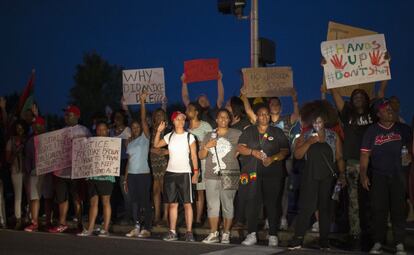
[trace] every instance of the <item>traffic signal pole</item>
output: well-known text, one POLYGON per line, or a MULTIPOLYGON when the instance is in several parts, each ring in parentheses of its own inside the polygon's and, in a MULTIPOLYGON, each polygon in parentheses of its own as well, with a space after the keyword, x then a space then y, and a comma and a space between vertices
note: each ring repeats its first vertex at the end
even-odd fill
POLYGON ((250 43, 251 47, 250 52, 251 67, 257 67, 259 66, 258 62, 259 54, 258 30, 258 0, 251 0, 251 4, 250 23, 251 32, 250 39, 250 43))

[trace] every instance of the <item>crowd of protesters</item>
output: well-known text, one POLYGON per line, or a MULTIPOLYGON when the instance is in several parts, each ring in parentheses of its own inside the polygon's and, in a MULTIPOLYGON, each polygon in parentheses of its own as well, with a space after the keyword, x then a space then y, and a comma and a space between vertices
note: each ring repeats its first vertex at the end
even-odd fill
POLYGON ((248 230, 242 245, 253 245, 257 243, 259 230, 268 228, 268 246, 279 246, 278 232, 293 227, 294 235, 289 244, 290 249, 302 248, 306 232, 311 226, 320 232, 319 244, 321 249, 329 249, 329 234, 336 224, 349 231, 349 246, 360 250, 362 245, 368 245, 371 254, 381 253, 386 238, 389 216, 394 236, 396 254, 405 254, 404 239, 412 181, 411 161, 413 148, 413 131, 399 115, 399 102, 397 97, 385 98, 386 82, 382 82, 378 94, 372 98, 362 89, 355 89, 348 102, 344 100, 337 89, 330 89, 334 105, 323 99, 305 103, 300 107, 295 89, 292 94, 293 110, 292 114, 282 114, 281 100, 277 97, 248 99, 242 87, 239 96, 233 96, 225 104, 222 75, 219 71, 217 89, 219 94, 213 107, 206 95, 201 95, 194 101, 190 101, 185 75, 181 76, 184 112, 176 111, 167 114, 166 107, 155 109, 149 119, 146 107, 146 91, 140 95, 140 114, 137 120, 122 100, 120 108, 113 113, 110 120, 97 118, 91 128, 80 125, 81 109, 71 104, 64 110, 64 120, 73 138, 96 136, 122 138, 120 177, 102 176, 83 179, 71 179, 71 167, 43 175, 36 176, 34 137, 47 131, 47 126, 35 105, 20 117, 6 112, 6 100, 0 98, 2 145, 0 192, 0 227, 9 226, 31 232, 41 229, 54 233, 67 232, 69 214, 78 224, 78 236, 88 236, 96 233, 95 221, 102 221, 102 226, 96 234, 108 237, 111 223, 121 218, 119 208, 123 208, 123 217, 132 229, 125 236, 149 238, 153 226, 164 225, 169 229, 163 239, 167 241, 179 240, 177 228, 180 219, 184 219, 186 230, 184 240, 195 241, 192 228, 202 226, 208 218, 210 233, 202 242, 230 244, 232 228, 244 227, 248 230), (13 200, 5 205, 5 186, 11 179, 13 200), (338 221, 338 210, 347 212, 346 221, 338 221), (43 222, 38 219, 41 211, 47 216, 43 222), (15 214, 7 219, 6 208, 15 214), (346 206, 338 207, 338 199, 345 202, 346 206), (82 223, 87 213, 88 225, 82 223))

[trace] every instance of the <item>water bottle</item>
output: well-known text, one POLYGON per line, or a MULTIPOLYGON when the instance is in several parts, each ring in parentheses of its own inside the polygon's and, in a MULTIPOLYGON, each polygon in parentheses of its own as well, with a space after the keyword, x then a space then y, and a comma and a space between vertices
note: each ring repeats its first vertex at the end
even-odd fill
POLYGON ((409 165, 408 154, 409 153, 407 147, 404 145, 401 150, 401 157, 402 161, 400 162, 402 162, 402 166, 404 167, 409 165))
POLYGON ((339 199, 339 194, 341 190, 341 188, 342 188, 340 183, 337 183, 334 188, 334 191, 331 198, 332 198, 332 200, 338 201, 339 199))

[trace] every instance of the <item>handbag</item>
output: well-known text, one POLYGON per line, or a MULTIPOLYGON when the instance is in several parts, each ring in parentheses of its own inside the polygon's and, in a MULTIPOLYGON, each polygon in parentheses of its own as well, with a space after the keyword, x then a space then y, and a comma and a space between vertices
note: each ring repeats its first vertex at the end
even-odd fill
POLYGON ((239 185, 240 173, 238 170, 221 170, 219 176, 221 181, 221 185, 223 190, 237 190, 239 185))

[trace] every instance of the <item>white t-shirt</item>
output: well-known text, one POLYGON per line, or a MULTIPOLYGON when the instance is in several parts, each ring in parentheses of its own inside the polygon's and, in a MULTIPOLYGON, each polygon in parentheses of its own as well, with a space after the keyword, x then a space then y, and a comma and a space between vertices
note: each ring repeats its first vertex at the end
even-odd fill
POLYGON ((169 156, 168 166, 166 171, 176 173, 191 173, 190 158, 190 145, 195 142, 194 136, 190 133, 189 142, 187 137, 188 131, 181 134, 173 133, 175 132, 170 132, 163 137, 164 141, 168 144, 169 156))

